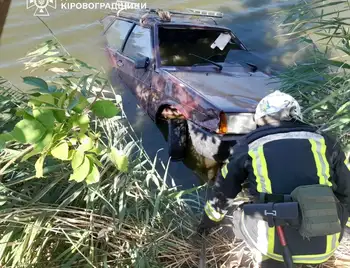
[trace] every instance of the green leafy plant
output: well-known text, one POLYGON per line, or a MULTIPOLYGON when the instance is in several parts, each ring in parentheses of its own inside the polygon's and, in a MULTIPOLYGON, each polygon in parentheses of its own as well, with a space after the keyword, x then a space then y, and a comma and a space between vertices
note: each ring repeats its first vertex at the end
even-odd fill
POLYGON ((96 116, 101 119, 115 117, 119 112, 114 103, 108 100, 98 100, 97 98, 90 104, 85 96, 76 90, 67 91, 54 88, 49 89, 48 85, 44 80, 34 77, 23 77, 25 83, 37 86, 41 93, 35 93, 30 96, 27 107, 19 109, 16 114, 23 119, 17 123, 12 131, 1 136, 2 143, 8 142, 14 140, 20 143, 31 145, 32 150, 22 157, 22 162, 31 157, 38 155, 39 157, 35 163, 36 177, 40 178, 43 177, 43 169, 46 156, 50 156, 63 161, 71 161, 71 165, 73 172, 69 179, 79 182, 86 181, 87 184, 96 183, 100 178, 98 166, 101 166, 98 156, 102 155, 106 149, 99 142, 99 134, 92 131, 90 127, 90 116, 96 116))
MULTIPOLYGON (((104 99, 101 93, 108 84, 108 80, 101 76, 100 72, 81 61, 76 59, 67 53, 58 42, 50 40, 40 45, 27 55, 26 68, 36 69, 51 66, 49 70, 58 74, 50 80, 44 80, 40 78, 31 76, 22 78, 24 83, 34 87, 27 93, 23 93, 22 104, 15 108, 18 121, 11 130, 0 134, 0 149, 4 149, 7 144, 18 143, 28 146, 24 154, 19 156, 23 162, 32 157, 36 157, 35 167, 37 179, 43 177, 46 158, 50 158, 71 163, 72 173, 69 180, 91 184, 98 182, 100 177, 99 167, 102 167, 99 158, 106 152, 110 152, 111 160, 122 172, 128 172, 128 158, 122 153, 116 154, 118 150, 105 144, 101 141, 99 132, 92 131, 90 121, 94 118, 104 120, 120 115, 120 110, 113 101, 104 99), (55 67, 55 63, 64 64, 64 66, 55 67)), ((6 165, 1 169, 0 174, 5 172, 11 162, 6 165)))

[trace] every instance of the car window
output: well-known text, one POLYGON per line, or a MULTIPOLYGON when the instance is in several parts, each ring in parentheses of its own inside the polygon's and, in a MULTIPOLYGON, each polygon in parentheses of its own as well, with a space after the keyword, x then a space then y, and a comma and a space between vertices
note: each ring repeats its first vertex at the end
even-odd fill
POLYGON ((190 54, 193 54, 212 61, 220 63, 221 62, 225 62, 230 51, 240 50, 244 49, 238 41, 232 38, 222 51, 219 47, 212 48, 211 46, 221 34, 226 31, 215 29, 205 29, 173 28, 159 27, 159 50, 161 62, 161 65, 166 66, 192 66, 198 64, 208 64, 208 62, 190 54))
POLYGON ((141 26, 136 25, 127 41, 125 48, 123 52, 124 55, 132 59, 136 59, 141 56, 149 57, 151 60, 152 56, 152 49, 151 34, 150 29, 141 27, 141 26))
POLYGON ((133 23, 121 20, 116 20, 111 27, 107 30, 106 35, 107 40, 108 42, 108 46, 112 49, 116 50, 117 51, 121 51, 122 46, 125 39, 129 31, 133 24, 133 23))

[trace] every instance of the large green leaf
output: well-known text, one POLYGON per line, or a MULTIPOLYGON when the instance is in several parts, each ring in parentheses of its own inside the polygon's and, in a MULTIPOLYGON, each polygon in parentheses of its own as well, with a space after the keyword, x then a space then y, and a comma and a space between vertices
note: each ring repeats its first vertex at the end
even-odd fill
POLYGON ((46 155, 45 153, 45 155, 41 155, 38 159, 35 164, 36 176, 38 178, 42 178, 43 176, 43 166, 46 155))
POLYGON ((80 144, 79 148, 83 151, 88 151, 94 148, 94 140, 93 140, 89 137, 87 135, 83 135, 80 139, 81 146, 80 144))
POLYGON ((89 124, 90 120, 88 115, 87 114, 84 114, 80 115, 76 115, 72 116, 71 121, 73 125, 73 127, 77 127, 86 128, 89 124))
POLYGON ((97 141, 95 144, 95 147, 91 150, 89 151, 93 153, 94 153, 99 156, 103 155, 106 151, 107 150, 106 147, 97 141))
POLYGON ((60 108, 64 108, 65 100, 66 102, 67 96, 65 92, 64 94, 62 94, 58 101, 57 106, 60 108))
POLYGON ((63 160, 68 160, 69 154, 69 147, 67 142, 65 141, 61 141, 58 145, 51 150, 51 154, 56 158, 65 161, 63 160))
POLYGON ((53 137, 53 133, 50 131, 48 131, 48 132, 44 134, 42 139, 37 142, 32 151, 22 157, 21 162, 27 161, 31 157, 41 153, 44 150, 49 146, 51 142, 53 137))
POLYGON ((41 140, 38 141, 35 146, 38 150, 42 150, 46 148, 51 142, 53 139, 53 132, 51 131, 47 131, 41 140))
POLYGON ((92 106, 91 109, 96 116, 100 118, 111 118, 117 115, 118 113, 118 109, 114 103, 108 100, 98 100, 100 101, 96 101, 92 106))
POLYGON ((44 103, 52 105, 55 105, 55 98, 50 94, 43 94, 37 97, 32 97, 29 102, 30 103, 37 106, 42 105, 40 104, 44 103))
POLYGON ((90 184, 97 183, 100 179, 100 173, 98 169, 95 164, 94 165, 91 161, 90 172, 86 179, 86 183, 89 185, 90 184))
POLYGON ((127 155, 126 155, 121 151, 113 147, 112 149, 111 147, 111 151, 109 154, 110 159, 119 170, 123 172, 127 172, 128 170, 128 163, 129 163, 127 155))
POLYGON ((94 154, 87 154, 87 156, 90 160, 92 162, 97 165, 97 166, 102 168, 103 166, 103 165, 97 158, 94 154))
POLYGON ((75 111, 77 113, 81 113, 89 104, 89 103, 86 97, 79 93, 75 93, 74 95, 70 96, 70 101, 67 109, 75 111))
POLYGON ((65 113, 65 111, 59 110, 54 110, 53 112, 55 117, 58 122, 63 123, 66 118, 65 113))
POLYGON ((24 77, 23 80, 24 83, 34 86, 40 89, 41 93, 42 92, 48 93, 49 92, 49 88, 46 82, 42 79, 35 77, 24 77))
POLYGON ((22 143, 34 143, 40 140, 45 133, 46 131, 45 127, 38 121, 34 119, 32 120, 28 119, 24 119, 19 122, 16 125, 11 133, 12 136, 18 141, 22 143))
POLYGON ((34 108, 33 111, 33 115, 35 119, 36 119, 44 125, 47 129, 51 129, 54 127, 55 123, 55 118, 53 113, 52 110, 51 110, 44 108, 34 108))
POLYGON ((75 169, 76 169, 82 165, 84 158, 84 152, 80 150, 76 150, 74 153, 72 160, 72 168, 75 169))
POLYGON ((76 105, 73 109, 73 111, 78 112, 76 113, 80 113, 83 112, 86 107, 90 104, 87 99, 83 96, 81 96, 79 97, 79 101, 78 105, 76 105))
POLYGON ((83 161, 83 162, 78 168, 74 169, 74 171, 72 175, 71 175, 69 180, 73 180, 77 182, 81 182, 88 176, 90 169, 90 160, 85 155, 83 161))

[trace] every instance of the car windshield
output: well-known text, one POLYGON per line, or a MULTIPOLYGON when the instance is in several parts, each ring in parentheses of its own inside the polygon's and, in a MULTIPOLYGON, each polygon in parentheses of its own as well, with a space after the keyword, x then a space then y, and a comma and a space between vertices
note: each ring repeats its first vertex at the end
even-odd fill
POLYGON ((233 38, 228 37, 229 32, 219 29, 193 29, 195 28, 186 29, 166 27, 159 27, 159 51, 162 66, 188 66, 210 64, 206 59, 217 63, 225 61, 229 52, 233 50, 244 50, 241 44, 233 38), (219 41, 217 37, 221 36, 229 38, 225 40, 221 40, 223 50, 218 47, 213 48, 212 44, 219 41))

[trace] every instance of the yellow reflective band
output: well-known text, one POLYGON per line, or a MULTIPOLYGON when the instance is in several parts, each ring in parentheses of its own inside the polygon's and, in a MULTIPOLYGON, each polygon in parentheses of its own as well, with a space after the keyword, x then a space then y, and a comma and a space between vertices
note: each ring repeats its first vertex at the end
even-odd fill
POLYGON ((345 165, 348 169, 350 172, 350 161, 348 157, 348 159, 346 158, 344 162, 345 165))
POLYGON ((325 177, 325 182, 329 185, 327 186, 332 186, 332 184, 329 180, 330 176, 330 169, 329 164, 327 160, 326 153, 327 148, 325 143, 325 139, 323 138, 320 140, 321 144, 321 151, 322 163, 324 163, 324 165, 325 171, 324 169, 325 177))
POLYGON ((349 216, 346 226, 350 228, 350 218, 349 216))
MULTIPOLYGON (((262 240, 260 242, 256 243, 254 239, 250 235, 246 227, 244 216, 244 213, 242 213, 242 227, 243 235, 246 235, 249 240, 254 246, 257 249, 264 255, 270 258, 278 261, 283 262, 283 256, 278 254, 274 253, 274 249, 277 237, 275 235, 275 229, 273 226, 272 228, 266 227, 268 228, 265 233, 267 240, 267 248, 265 247, 266 243, 262 240)), ((327 261, 334 253, 339 244, 339 239, 340 233, 335 234, 327 236, 327 245, 326 252, 321 254, 307 255, 292 255, 293 263, 315 264, 319 264, 327 261)), ((260 236, 259 232, 257 236, 260 236)))
POLYGON ((263 146, 261 146, 257 148, 249 151, 249 154, 252 159, 252 165, 257 184, 257 191, 260 192, 267 193, 271 194, 272 192, 271 182, 268 176, 268 172, 267 165, 263 150, 263 146))
POLYGON ((221 221, 224 218, 225 214, 222 214, 216 211, 214 207, 208 202, 210 201, 208 201, 205 206, 204 209, 206 214, 209 218, 211 220, 217 222, 221 221))
POLYGON ((328 235, 327 238, 327 246, 325 254, 327 254, 331 253, 335 251, 339 243, 339 237, 340 233, 338 233, 336 234, 328 235))
POLYGON ((224 179, 226 179, 226 177, 228 173, 227 164, 225 164, 221 170, 221 173, 224 179))
POLYGON ((317 174, 319 178, 319 184, 324 185, 332 186, 332 184, 329 180, 330 174, 329 164, 326 157, 326 146, 324 138, 319 138, 321 139, 309 139, 309 141, 311 145, 311 149, 313 153, 316 166, 317 170, 317 174))
POLYGON ((275 228, 273 227, 268 227, 268 253, 270 254, 274 254, 275 242, 275 228))
POLYGON ((263 146, 262 146, 258 148, 258 152, 260 161, 261 161, 262 175, 264 179, 266 189, 267 193, 270 193, 271 195, 272 191, 271 182, 268 176, 267 164, 266 161, 263 150, 263 146))

